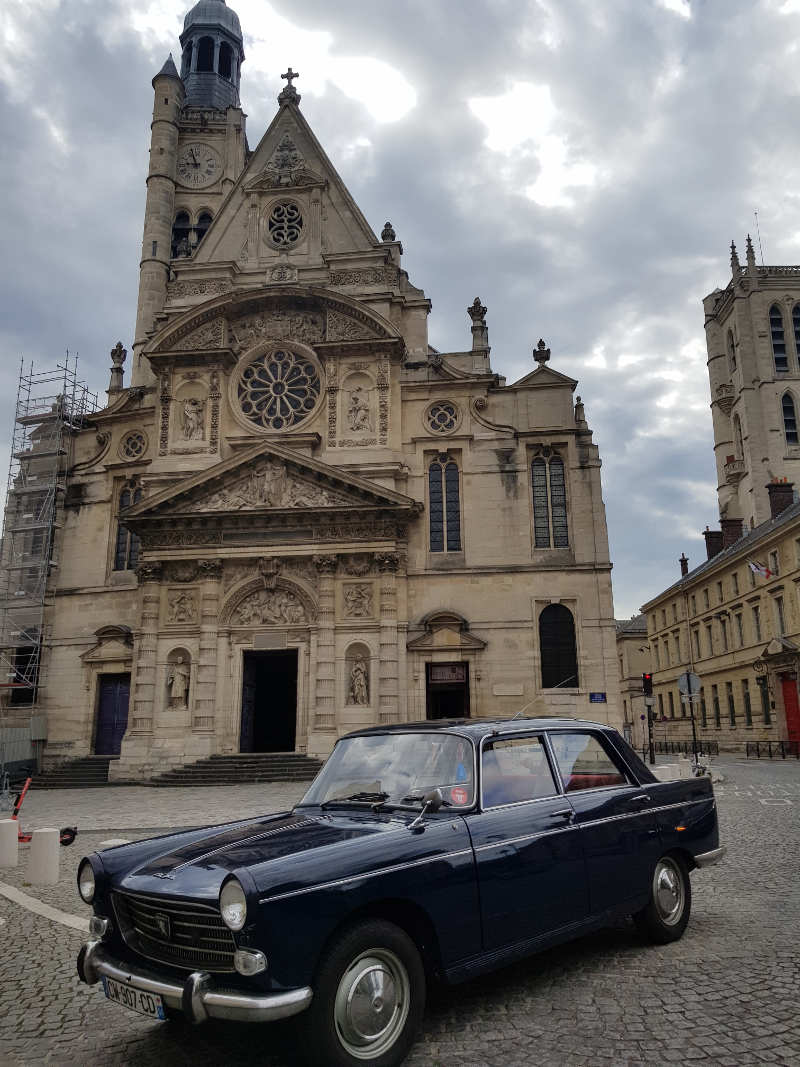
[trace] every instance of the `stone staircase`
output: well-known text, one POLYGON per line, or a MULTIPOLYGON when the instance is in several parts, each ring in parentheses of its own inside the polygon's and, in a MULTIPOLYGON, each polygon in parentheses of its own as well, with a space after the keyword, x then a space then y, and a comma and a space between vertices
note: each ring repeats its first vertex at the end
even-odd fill
POLYGON ((32 788, 88 788, 108 785, 109 764, 112 760, 120 758, 115 756, 90 756, 65 761, 49 770, 33 777, 32 788))
POLYGON ((157 786, 246 784, 256 782, 297 782, 313 780, 324 762, 292 751, 275 753, 243 753, 231 755, 214 755, 168 772, 150 780, 147 784, 157 786))

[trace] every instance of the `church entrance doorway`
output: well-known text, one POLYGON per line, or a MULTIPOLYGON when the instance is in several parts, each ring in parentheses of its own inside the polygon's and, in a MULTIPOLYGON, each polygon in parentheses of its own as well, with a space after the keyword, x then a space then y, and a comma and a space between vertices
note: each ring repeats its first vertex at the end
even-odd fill
POLYGON ((470 715, 468 663, 464 662, 426 664, 426 717, 430 720, 450 718, 466 718, 470 715))
POLYGON ((298 650, 244 651, 240 745, 240 752, 273 752, 294 751, 296 739, 298 650))
POLYGON ((98 686, 98 705, 94 749, 96 755, 120 756, 121 743, 127 727, 129 702, 130 680, 130 673, 104 674, 100 676, 98 686))

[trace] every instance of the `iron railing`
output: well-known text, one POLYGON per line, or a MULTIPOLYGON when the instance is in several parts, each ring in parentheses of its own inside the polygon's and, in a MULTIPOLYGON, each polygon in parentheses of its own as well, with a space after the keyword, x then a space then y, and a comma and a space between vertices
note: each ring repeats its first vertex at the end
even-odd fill
MULTIPOLYGON (((682 739, 680 740, 672 740, 654 741, 654 751, 662 754, 674 754, 693 755, 693 743, 691 739, 682 739)), ((698 755, 709 756, 719 756, 719 742, 703 739, 698 739, 697 744, 698 755)))
POLYGON ((771 741, 760 741, 746 742, 746 755, 748 759, 755 758, 782 759, 791 758, 800 759, 800 741, 771 741))

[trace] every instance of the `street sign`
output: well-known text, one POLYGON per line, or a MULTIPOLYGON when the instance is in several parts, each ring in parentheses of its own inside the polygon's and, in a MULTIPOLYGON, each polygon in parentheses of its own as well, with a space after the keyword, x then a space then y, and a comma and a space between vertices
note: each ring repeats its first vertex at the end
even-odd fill
POLYGON ((689 694, 693 695, 698 694, 701 686, 701 679, 697 674, 690 672, 683 672, 678 679, 678 689, 683 694, 689 694))
POLYGON ((590 703, 603 703, 607 702, 606 693, 604 692, 590 692, 590 703))
POLYGON ((698 693, 692 693, 691 695, 687 694, 682 694, 680 699, 682 704, 699 703, 701 702, 701 695, 698 693))
POLYGON ((643 699, 646 706, 651 707, 655 704, 655 698, 652 696, 647 696, 643 699))

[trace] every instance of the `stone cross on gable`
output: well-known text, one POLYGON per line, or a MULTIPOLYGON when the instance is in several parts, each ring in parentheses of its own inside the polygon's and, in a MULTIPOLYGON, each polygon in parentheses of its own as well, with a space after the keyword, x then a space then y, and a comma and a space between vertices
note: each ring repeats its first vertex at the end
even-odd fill
POLYGON ((533 357, 540 367, 544 365, 550 358, 551 353, 550 349, 546 347, 544 340, 540 338, 537 347, 533 351, 533 357))
POLYGON ((294 72, 290 66, 287 71, 281 75, 282 80, 286 80, 287 84, 278 96, 279 103, 289 102, 297 104, 301 98, 293 84, 293 80, 299 77, 299 73, 294 72))
POLYGON ((293 84, 293 80, 299 77, 299 73, 295 73, 290 66, 287 71, 281 75, 281 79, 287 80, 288 88, 294 88, 293 84))

